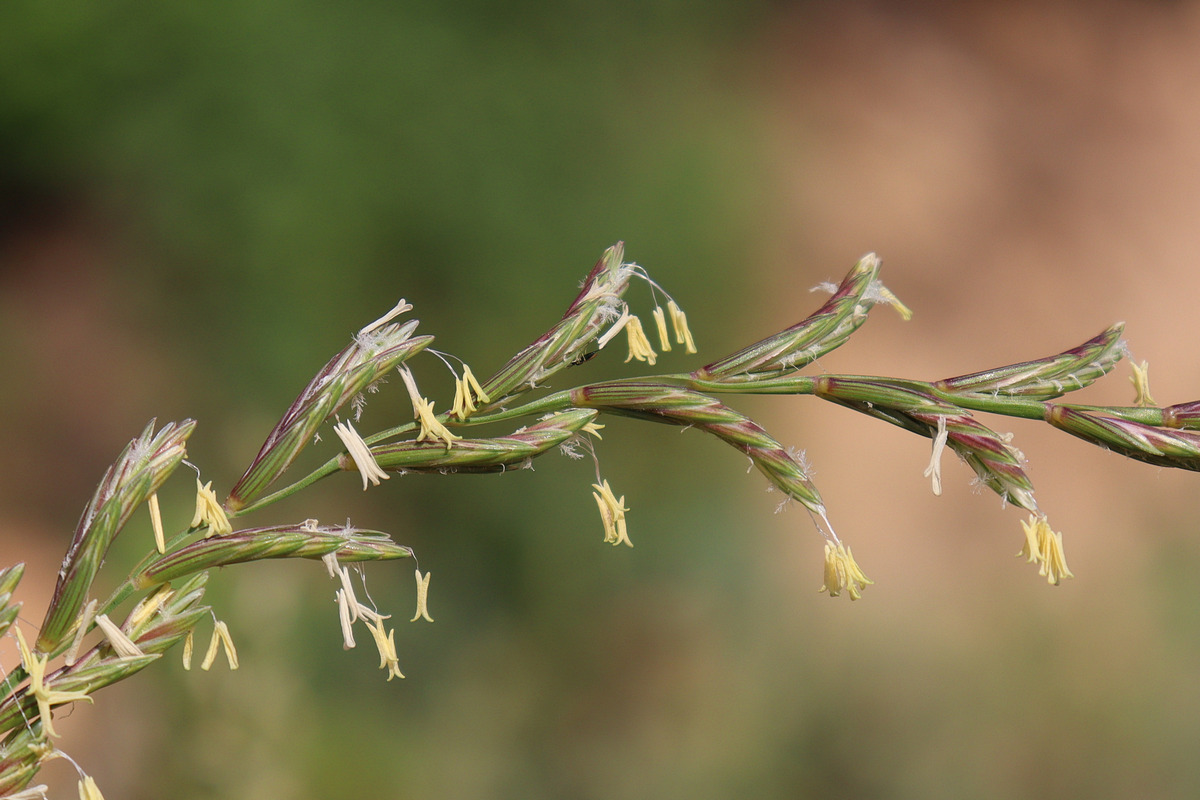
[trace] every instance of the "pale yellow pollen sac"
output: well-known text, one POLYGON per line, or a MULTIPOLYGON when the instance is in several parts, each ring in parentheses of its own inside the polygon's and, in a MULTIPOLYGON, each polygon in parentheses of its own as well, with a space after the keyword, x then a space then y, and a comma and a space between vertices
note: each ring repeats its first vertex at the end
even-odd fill
POLYGON ((165 553, 165 539, 159 501, 156 493, 152 493, 148 501, 148 506, 151 517, 151 522, 157 550, 160 554, 165 553))
POLYGON ((424 619, 430 622, 434 621, 429 614, 427 607, 427 600, 431 573, 422 574, 418 568, 415 573, 417 592, 417 601, 416 612, 410 622, 415 622, 420 619, 424 619))
POLYGON ((1129 378, 1135 389, 1135 405, 1142 407, 1153 407, 1158 405, 1150 394, 1148 374, 1148 362, 1144 360, 1140 364, 1130 363, 1134 374, 1129 378))
POLYGON ((622 306, 621 314, 609 329, 596 340, 597 349, 602 349, 616 336, 620 333, 633 317, 629 313, 627 306, 622 306))
POLYGON ((56 691, 46 684, 45 677, 49 655, 35 656, 30 649, 19 626, 14 625, 12 629, 17 639, 22 664, 29 676, 29 693, 33 695, 37 704, 45 733, 51 737, 58 737, 52 722, 51 707, 58 705, 81 701, 93 702, 85 691, 56 691))
POLYGON ((76 623, 72 641, 64 655, 64 663, 71 667, 75 662, 83 639, 91 625, 98 605, 98 599, 92 599, 85 606, 76 623))
POLYGON ((225 650, 229 667, 232 671, 238 669, 239 665, 237 652, 226 625, 224 622, 218 622, 216 626, 215 632, 220 638, 225 650))
POLYGON ((451 447, 453 442, 462 438, 450 432, 437 418, 433 412, 434 402, 422 398, 414 401, 414 409, 421 426, 417 441, 444 441, 447 452, 451 447))
POLYGON ((605 533, 604 540, 605 543, 611 543, 617 541, 617 536, 614 524, 614 516, 610 506, 607 502, 600 494, 593 492, 593 496, 597 503, 600 512, 605 533))
POLYGON ((427 400, 421 396, 411 372, 406 365, 398 370, 406 386, 414 411, 414 418, 420 422, 420 431, 416 441, 431 441, 440 440, 444 442, 447 451, 451 448, 452 442, 462 438, 451 433, 436 417, 433 413, 433 402, 427 400))
POLYGON ((1051 585, 1059 585, 1063 577, 1075 577, 1066 564, 1061 532, 1052 532, 1047 525, 1047 533, 1042 552, 1042 566, 1038 573, 1043 575, 1051 585))
POLYGON ((593 422, 589 422, 582 426, 581 430, 585 433, 592 435, 598 440, 602 440, 602 435, 598 432, 606 426, 603 424, 593 422))
POLYGON ((184 670, 190 672, 194 646, 194 629, 189 628, 185 636, 182 652, 182 661, 184 670))
POLYGON ((826 541, 825 547, 824 582, 818 592, 828 592, 831 597, 838 597, 842 591, 847 591, 852 601, 860 599, 862 590, 874 583, 862 571, 854 559, 850 548, 839 542, 835 545, 832 541, 826 541))
POLYGON ((933 493, 937 496, 942 495, 941 468, 941 458, 948 440, 946 416, 938 416, 937 432, 934 438, 930 463, 924 471, 923 476, 931 478, 933 493))
POLYGON ((174 596, 174 592, 168 584, 164 584, 149 596, 138 602, 131 613, 127 623, 131 631, 139 631, 164 604, 174 596))
POLYGON ((469 366, 464 364, 464 368, 463 381, 469 385, 474 393, 478 401, 484 403, 491 402, 491 398, 474 376, 469 366))
POLYGON ((391 615, 382 614, 375 609, 365 605, 360 602, 357 607, 357 615, 368 622, 381 622, 391 618, 391 615))
POLYGON ((353 649, 356 645, 353 634, 353 622, 357 615, 357 603, 352 610, 344 590, 339 589, 336 594, 339 613, 339 620, 343 637, 343 650, 353 649))
POLYGON ((350 609, 350 620, 352 623, 358 620, 358 614, 357 609, 359 605, 356 595, 351 582, 349 568, 346 566, 341 566, 338 572, 338 576, 341 584, 341 592, 345 599, 347 605, 350 609))
POLYGON ((134 658, 144 656, 144 652, 114 623, 104 614, 100 614, 95 619, 96 624, 100 629, 114 651, 120 658, 134 658))
POLYGON ((397 370, 401 376, 410 397, 414 401, 421 396, 411 371, 406 365, 402 365, 397 370))
POLYGON ((664 309, 660 306, 656 306, 652 313, 654 318, 661 351, 666 352, 671 351, 671 346, 666 325, 664 309))
POLYGON ((839 576, 839 563, 836 557, 836 548, 833 543, 826 541, 824 549, 824 581, 818 592, 824 592, 828 591, 831 597, 837 597, 845 584, 844 568, 839 576))
POLYGON ((634 359, 645 362, 652 366, 656 363, 657 356, 644 332, 640 319, 635 316, 630 316, 629 320, 625 327, 628 338, 628 354, 625 360, 626 363, 634 359))
POLYGON ((1045 516, 1037 516, 1031 515, 1028 522, 1022 522, 1025 537, 1025 541, 1017 557, 1025 557, 1028 563, 1037 563, 1039 567, 1039 575, 1044 576, 1051 585, 1059 585, 1063 577, 1074 577, 1066 564, 1061 532, 1055 532, 1051 529, 1045 516))
POLYGON ((451 413, 461 420, 466 418, 471 414, 475 412, 476 407, 470 395, 470 391, 465 380, 457 378, 455 380, 456 387, 455 398, 452 407, 451 413))
POLYGON ((879 283, 876 288, 881 299, 894 308, 904 321, 911 321, 913 313, 905 304, 901 302, 897 296, 884 286, 879 283))
POLYGON ((465 419, 477 410, 478 403, 488 403, 491 399, 474 376, 469 366, 464 364, 462 379, 456 378, 456 392, 454 404, 452 411, 460 420, 465 419))
POLYGON ((354 428, 351 422, 348 420, 335 424, 334 429, 360 473, 362 479, 364 491, 368 488, 368 484, 378 486, 381 480, 386 480, 391 477, 379 466, 366 443, 354 428))
POLYGON ((204 658, 201 664, 201 670, 208 671, 212 667, 219 649, 224 648, 230 670, 237 670, 239 665, 237 653, 225 622, 219 621, 215 623, 213 634, 204 658))
POLYGON ((196 509, 190 527, 195 528, 201 525, 208 525, 208 530, 204 538, 226 535, 232 532, 232 527, 212 488, 212 482, 203 485, 197 477, 197 492, 196 509))
POLYGON ((380 327, 389 322, 396 317, 413 309, 413 305, 409 304, 402 298, 392 309, 379 318, 360 329, 359 334, 360 336, 375 330, 380 327))
POLYGON ((630 547, 634 547, 627 534, 627 529, 625 515, 629 509, 624 506, 625 496, 617 498, 612 491, 607 480, 603 480, 602 484, 593 484, 594 489, 593 496, 597 503, 602 519, 605 531, 604 541, 615 546, 623 543, 630 547))
POLYGON ((687 321, 686 315, 672 299, 668 303, 668 311, 671 317, 673 329, 675 333, 676 343, 685 345, 685 353, 693 354, 697 352, 687 321))
POLYGON ((78 789, 80 800, 105 800, 92 776, 83 776, 79 782, 78 789))
POLYGON ((1027 563, 1037 563, 1040 559, 1040 546, 1038 542, 1038 517, 1031 515, 1028 521, 1021 520, 1022 527, 1025 536, 1025 540, 1020 551, 1015 555, 1026 559, 1027 563))
POLYGON ((210 670, 218 653, 220 642, 215 630, 212 635, 205 655, 201 663, 201 669, 205 671, 210 670))
POLYGON ((405 678, 400 670, 394 640, 394 628, 385 634, 383 623, 384 617, 376 616, 375 620, 367 619, 366 624, 373 637, 381 658, 380 669, 388 669, 388 682, 396 677, 405 678))

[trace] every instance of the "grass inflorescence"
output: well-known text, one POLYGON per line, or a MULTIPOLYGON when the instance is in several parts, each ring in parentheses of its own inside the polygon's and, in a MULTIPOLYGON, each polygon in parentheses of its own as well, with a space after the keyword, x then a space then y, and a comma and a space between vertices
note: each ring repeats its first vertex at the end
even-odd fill
MULTIPOLYGON (((36 635, 26 634, 14 595, 25 570, 21 563, 0 570, 0 632, 19 644, 20 661, 0 683, 0 798, 45 795, 33 782, 42 763, 57 756, 54 709, 91 700, 96 690, 135 675, 178 644, 189 669, 197 630, 211 621, 212 635, 200 667, 210 669, 223 649, 231 669, 239 664, 232 632, 205 602, 205 588, 213 568, 284 557, 321 561, 337 585, 338 615, 346 648, 354 647, 354 624, 366 626, 389 679, 402 676, 389 615, 359 599, 348 564, 411 558, 414 552, 382 532, 306 520, 261 527, 238 527, 239 520, 338 472, 358 473, 366 490, 401 472, 455 474, 519 470, 550 450, 597 460, 594 488, 606 543, 631 545, 626 502, 601 475, 597 448, 606 414, 676 426, 712 435, 748 458, 776 489, 808 510, 824 543, 823 592, 858 599, 871 582, 840 535, 802 457, 728 402, 733 394, 811 395, 931 439, 931 459, 925 470, 937 495, 942 491, 941 460, 946 449, 959 456, 1002 501, 1027 511, 1021 553, 1053 585, 1070 576, 1061 541, 1036 500, 1023 455, 1009 440, 976 418, 979 413, 1039 420, 1114 453, 1160 466, 1200 470, 1200 401, 1158 407, 1150 396, 1146 364, 1134 365, 1134 405, 1091 407, 1060 400, 1109 373, 1128 353, 1119 323, 1072 349, 1043 358, 932 381, 880 376, 801 373, 803 368, 843 344, 865 323, 874 305, 890 305, 906 319, 912 314, 879 280, 880 260, 872 254, 860 259, 816 311, 786 329, 688 372, 664 372, 547 391, 547 378, 590 360, 624 336, 630 360, 651 366, 675 344, 687 354, 698 350, 683 309, 640 266, 626 261, 621 243, 605 251, 560 320, 481 382, 464 362, 437 355, 454 374, 455 396, 439 414, 406 363, 429 349, 434 337, 417 333, 417 320, 394 321, 413 308, 402 299, 387 315, 365 325, 308 383, 281 417, 223 501, 185 456, 196 425, 193 420, 148 425, 117 457, 86 506, 63 561, 50 605, 36 635), (364 436, 344 414, 395 370, 399 372, 414 415, 364 436), (184 463, 196 471, 196 510, 187 527, 164 531, 156 493, 184 463), (104 564, 110 546, 142 506, 151 515, 156 538, 133 565, 104 564), (307 474, 289 477, 289 469, 325 426, 331 426, 344 449, 307 474), (633 281, 646 281, 655 297, 651 326, 643 326, 624 297, 633 281), (117 588, 105 599, 94 595, 101 568, 117 574, 117 588), (491 435, 478 435, 483 426, 504 428, 491 435)), ((416 571, 417 609, 412 621, 432 620, 427 607, 429 574, 416 571)), ((81 769, 80 796, 99 797, 99 788, 81 769)))

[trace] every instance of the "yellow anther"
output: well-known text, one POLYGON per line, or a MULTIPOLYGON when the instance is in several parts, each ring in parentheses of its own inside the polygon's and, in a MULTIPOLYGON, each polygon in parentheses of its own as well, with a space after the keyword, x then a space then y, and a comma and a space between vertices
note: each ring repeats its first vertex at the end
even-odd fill
POLYGON ((685 345, 685 353, 693 354, 697 352, 692 336, 687 323, 686 315, 672 299, 668 303, 668 310, 670 314, 677 343, 685 345))
POLYGON ((911 320, 913 313, 905 304, 901 302, 897 296, 881 284, 877 284, 877 290, 879 295, 882 300, 893 307, 905 322, 911 320))
POLYGON ((652 311, 660 344, 660 349, 664 352, 670 352, 671 346, 667 330, 664 311, 659 305, 652 311))
POLYGON ((37 703, 44 730, 48 736, 57 737, 58 735, 53 726, 51 712, 53 706, 80 701, 92 702, 92 698, 84 691, 58 691, 51 688, 46 682, 46 672, 49 656, 36 657, 31 651, 19 627, 14 625, 13 630, 18 642, 22 664, 29 676, 29 693, 33 695, 37 703))
POLYGON ((335 424, 334 429, 361 474, 364 492, 369 485, 379 485, 380 481, 390 479, 389 475, 379 466, 366 443, 354 428, 349 420, 335 424))
POLYGON ((424 619, 430 622, 434 622, 427 609, 427 600, 429 585, 431 574, 427 573, 423 576, 419 569, 415 571, 417 590, 417 603, 416 612, 410 622, 414 622, 420 619, 424 619))
POLYGON ((159 501, 156 493, 152 493, 148 501, 148 506, 151 517, 151 521, 157 550, 160 554, 165 552, 165 539, 159 501))
POLYGON ((593 484, 593 488, 597 490, 593 494, 599 509, 605 529, 604 542, 618 545, 623 543, 630 547, 634 546, 627 534, 625 515, 629 509, 624 506, 624 496, 617 498, 612 491, 607 480, 603 480, 602 484, 593 484))
POLYGON ((1133 375, 1129 378, 1135 389, 1135 405, 1142 407, 1152 407, 1157 405, 1150 393, 1148 378, 1148 362, 1143 360, 1140 365, 1131 362, 1133 375))
POLYGON ((237 653, 225 622, 219 620, 215 625, 213 634, 205 656, 201 664, 201 670, 208 671, 214 663, 218 651, 222 645, 226 653, 228 663, 231 670, 237 670, 239 665, 237 653))
POLYGON ((1049 584, 1058 585, 1063 577, 1074 577, 1066 564, 1061 532, 1055 532, 1051 529, 1045 516, 1031 515, 1028 522, 1022 522, 1025 538, 1021 551, 1016 555, 1026 558, 1027 562, 1039 564, 1039 575, 1047 578, 1049 584))
POLYGON ((851 550, 840 542, 836 544, 826 541, 825 548, 824 582, 818 591, 828 592, 831 597, 837 597, 844 590, 849 593, 851 600, 858 600, 866 586, 874 583, 861 570, 854 559, 851 550))
POLYGON ((650 365, 655 365, 657 355, 646 336, 639 318, 631 314, 625 327, 628 338, 628 353, 625 363, 635 359, 646 362, 650 365))
POLYGON ((197 477, 197 488, 196 509, 191 524, 192 529, 201 525, 207 525, 208 529, 205 538, 217 535, 226 535, 232 532, 232 526, 227 517, 212 488, 212 482, 203 485, 197 477))

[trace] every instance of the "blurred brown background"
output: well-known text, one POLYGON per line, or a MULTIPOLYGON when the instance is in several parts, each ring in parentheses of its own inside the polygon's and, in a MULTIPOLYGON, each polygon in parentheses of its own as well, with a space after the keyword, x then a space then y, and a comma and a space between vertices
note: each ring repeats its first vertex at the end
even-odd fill
MULTIPOLYGON (((1200 206, 1200 3, 922 3, 464 3, 442 10, 416 4, 229 2, 174 7, 9 0, 0 16, 0 562, 28 561, 25 621, 36 625, 76 519, 106 465, 150 417, 199 419, 189 456, 227 490, 301 385, 353 331, 404 295, 428 333, 483 374, 556 320, 592 261, 616 239, 682 302, 706 359, 792 323, 819 303, 808 287, 841 276, 864 251, 880 253, 888 286, 917 312, 909 324, 882 308, 822 369, 936 378, 1049 354, 1081 342, 1120 318, 1162 404, 1200 397, 1200 343, 1190 334, 1200 277, 1193 264, 1200 206)), ((781 512, 737 454, 695 435, 613 422, 600 449, 604 474, 628 501, 634 550, 603 548, 587 468, 550 454, 530 474, 396 479, 364 495, 347 475, 265 512, 256 522, 343 518, 394 532, 432 572, 432 626, 397 626, 405 682, 386 684, 369 651, 343 653, 324 569, 306 562, 243 566, 214 576, 212 598, 243 652, 239 672, 184 673, 174 656, 63 719, 61 743, 112 797, 732 798, 1193 797, 1200 793, 1200 611, 1195 476, 1131 463, 1028 421, 985 420, 1014 433, 1077 578, 1053 589, 1017 558, 1020 514, 969 488, 970 470, 946 458, 944 496, 928 491, 928 441, 809 398, 755 398, 740 404, 785 443, 806 449, 834 521, 875 583, 858 604, 819 596, 821 545, 804 513, 781 512)), ((407 564, 369 569, 374 597, 404 620, 413 595, 407 564)), ((362 428, 383 427, 410 410, 396 384, 371 400, 362 428)), ((130 563, 150 539, 139 518, 109 555, 112 568, 130 563)), ((1085 397, 1119 404, 1133 399, 1124 364, 1085 397)), ((183 477, 163 497, 169 524, 190 516, 190 487, 183 477)), ((43 772, 59 796, 71 793, 72 770, 59 761, 43 772)), ((668 369, 698 366, 670 353, 668 369)), ((591 376, 616 374, 597 358, 591 376)))

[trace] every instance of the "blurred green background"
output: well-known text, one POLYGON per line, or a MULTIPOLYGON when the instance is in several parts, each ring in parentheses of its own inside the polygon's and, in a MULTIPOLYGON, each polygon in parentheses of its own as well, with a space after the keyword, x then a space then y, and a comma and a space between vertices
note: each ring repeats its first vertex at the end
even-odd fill
MULTIPOLYGON (((150 417, 201 421, 188 453, 221 492, 233 484, 285 406, 349 334, 405 296, 436 343, 486 374, 556 321, 600 252, 618 239, 688 310, 702 354, 665 356, 669 368, 691 368, 793 322, 817 304, 807 287, 839 276, 867 249, 882 252, 888 283, 919 315, 905 327, 885 310, 823 368, 940 377, 1050 353, 1124 318, 1164 404, 1196 397, 1200 371, 1183 297, 1194 297, 1199 125, 1200 14, 1195 3, 960 4, 954 11, 895 3, 342 3, 217 2, 193 6, 6 0, 0 12, 0 557, 30 562, 25 620, 36 625, 76 518, 106 465, 150 417)), ((606 548, 589 489, 592 467, 551 455, 510 476, 399 477, 363 495, 354 476, 339 476, 254 518, 260 524, 316 517, 391 531, 432 572, 431 625, 408 625, 412 565, 378 564, 367 571, 379 607, 394 610, 404 682, 386 683, 367 645, 344 653, 324 568, 305 562, 235 567, 213 577, 211 598, 240 646, 241 670, 184 673, 174 656, 63 719, 61 743, 113 798, 723 798, 1196 797, 1200 709, 1195 478, 1126 463, 1030 425, 1013 426, 1078 579, 1053 591, 1017 560, 1018 514, 966 489, 968 472, 947 462, 946 497, 928 495, 926 442, 805 398, 740 403, 786 443, 808 448, 835 522, 877 584, 856 604, 819 597, 821 546, 803 513, 780 513, 738 455, 696 435, 613 420, 600 448, 603 473, 628 501, 634 550, 606 548)), ((396 381, 371 399, 359 430, 379 429, 412 412, 396 381)), ((185 475, 163 495, 168 522, 187 523, 192 489, 185 475)), ((148 523, 138 519, 109 558, 118 570, 149 542, 148 523)), ((445 407, 450 381, 431 359, 417 373, 445 407)), ((43 772, 58 796, 71 794, 72 770, 60 761, 43 772)), ((621 372, 604 357, 573 373, 582 381, 621 372)), ((1123 376, 1111 377, 1108 400, 1129 402, 1123 376)), ((312 458, 334 452, 330 434, 312 458)))

